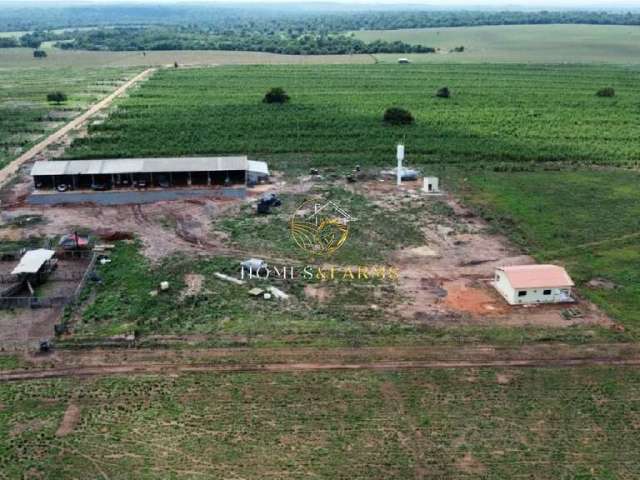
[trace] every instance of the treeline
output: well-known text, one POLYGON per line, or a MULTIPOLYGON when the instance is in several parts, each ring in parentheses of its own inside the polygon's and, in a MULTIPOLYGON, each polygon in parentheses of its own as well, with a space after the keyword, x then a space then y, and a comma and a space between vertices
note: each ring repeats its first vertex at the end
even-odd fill
POLYGON ((253 51, 297 55, 384 53, 435 53, 435 48, 419 45, 412 45, 399 41, 390 42, 384 41, 377 41, 366 43, 350 35, 322 33, 299 33, 290 31, 273 31, 265 32, 228 30, 224 32, 216 32, 212 30, 193 27, 154 26, 131 28, 106 28, 75 32, 73 40, 56 42, 58 48, 67 49, 130 51, 177 50, 216 50, 253 51))
POLYGON ((633 12, 599 11, 483 11, 431 10, 425 7, 378 7, 366 4, 359 7, 315 4, 282 6, 277 4, 248 5, 243 7, 218 5, 106 5, 88 6, 3 8, 3 14, 0 20, 0 31, 31 31, 35 30, 100 26, 147 25, 190 25, 207 26, 219 32, 226 30, 262 32, 294 30, 298 32, 343 32, 364 29, 395 29, 486 25, 553 24, 640 25, 640 10, 633 12))

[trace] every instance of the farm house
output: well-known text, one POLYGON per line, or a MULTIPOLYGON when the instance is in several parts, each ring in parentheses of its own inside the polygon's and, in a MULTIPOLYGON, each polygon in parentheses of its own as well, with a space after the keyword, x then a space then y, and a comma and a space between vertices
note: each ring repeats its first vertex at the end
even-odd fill
POLYGON ((260 179, 268 178, 269 171, 266 162, 251 161, 244 156, 232 157, 183 157, 87 160, 53 161, 37 161, 31 171, 37 189, 91 189, 102 190, 121 187, 161 187, 165 188, 187 186, 223 186, 246 185, 249 177, 260 179))
POLYGON ((496 269, 493 285, 506 300, 511 305, 546 303, 557 303, 572 302, 571 291, 574 284, 570 277, 564 268, 556 265, 521 265, 500 267, 496 269))

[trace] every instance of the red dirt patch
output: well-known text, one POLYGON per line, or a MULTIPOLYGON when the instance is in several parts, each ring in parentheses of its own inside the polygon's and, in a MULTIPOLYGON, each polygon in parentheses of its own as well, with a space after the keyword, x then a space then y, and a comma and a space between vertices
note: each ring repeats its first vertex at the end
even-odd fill
POLYGON ((499 302, 490 293, 483 289, 472 285, 471 282, 465 279, 455 280, 456 281, 445 282, 443 286, 448 293, 443 302, 451 309, 476 315, 493 315, 507 313, 508 311, 504 304, 499 302))

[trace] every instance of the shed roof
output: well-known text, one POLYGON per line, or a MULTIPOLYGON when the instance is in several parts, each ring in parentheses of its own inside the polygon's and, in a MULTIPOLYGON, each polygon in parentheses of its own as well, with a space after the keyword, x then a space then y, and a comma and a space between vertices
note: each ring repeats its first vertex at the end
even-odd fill
POLYGON ((55 253, 53 250, 41 249, 37 249, 26 252, 22 257, 18 265, 13 270, 11 273, 15 275, 22 273, 37 273, 44 264, 53 257, 55 253))
POLYGON ((249 172, 254 173, 260 174, 269 175, 269 171, 267 162, 263 161, 260 161, 248 160, 248 168, 249 172))
POLYGON ((31 176, 93 174, 112 174, 160 172, 165 173, 173 172, 222 171, 247 170, 249 166, 249 162, 246 156, 233 156, 229 157, 174 157, 86 160, 50 161, 37 161, 31 169, 31 176))
POLYGON ((555 288, 570 287, 574 285, 572 280, 564 268, 556 265, 522 265, 518 266, 510 266, 500 267, 496 270, 504 272, 511 286, 516 289, 529 288, 542 288, 546 287, 555 288))

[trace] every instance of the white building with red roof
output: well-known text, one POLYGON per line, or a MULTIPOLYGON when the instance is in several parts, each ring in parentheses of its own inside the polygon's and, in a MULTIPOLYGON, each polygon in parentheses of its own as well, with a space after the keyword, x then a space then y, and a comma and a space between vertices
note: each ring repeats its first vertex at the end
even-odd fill
POLYGON ((509 304, 513 305, 528 304, 574 302, 571 293, 574 283, 564 268, 556 265, 519 265, 499 267, 496 270, 493 285, 509 304))

